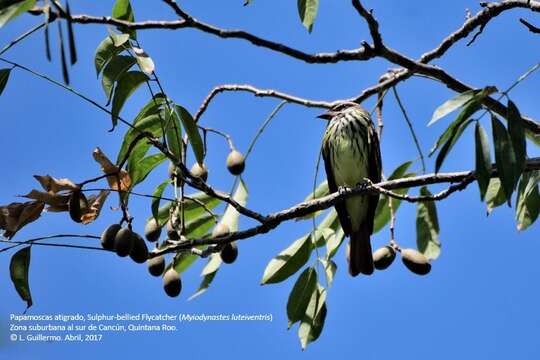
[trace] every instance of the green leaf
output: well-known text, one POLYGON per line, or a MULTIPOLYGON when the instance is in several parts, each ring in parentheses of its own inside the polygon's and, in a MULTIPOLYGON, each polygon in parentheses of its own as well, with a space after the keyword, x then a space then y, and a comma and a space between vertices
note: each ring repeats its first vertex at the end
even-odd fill
POLYGON ((11 70, 12 69, 0 69, 0 95, 2 94, 7 84, 11 70))
POLYGON ((516 203, 516 213, 517 227, 518 231, 522 231, 526 229, 535 222, 538 217, 540 210, 540 195, 538 183, 540 180, 540 171, 531 171, 533 172, 524 173, 521 179, 518 189, 518 195, 516 203))
POLYGON ((318 258, 319 261, 322 265, 325 271, 327 287, 331 287, 335 274, 337 270, 337 266, 335 262, 332 260, 318 258))
MULTIPOLYGON (((238 224, 240 215, 234 207, 228 205, 222 218, 220 222, 228 226, 230 232, 234 232, 238 230, 238 224)), ((248 191, 243 180, 240 180, 233 196, 233 199, 241 205, 244 206, 246 205, 248 196, 248 191)))
POLYGON ((16 252, 12 257, 10 263, 10 276, 16 290, 22 299, 27 302, 27 309, 32 306, 32 299, 29 284, 28 275, 30 263, 31 255, 31 245, 16 252))
POLYGON ((0 28, 4 26, 8 22, 12 20, 21 14, 31 9, 35 4, 37 0, 23 0, 19 1, 15 0, 5 0, 0 2, 0 28))
POLYGON ((505 203, 506 199, 504 192, 502 188, 501 183, 499 178, 491 178, 486 192, 485 199, 487 206, 487 215, 491 215, 490 214, 494 208, 499 206, 505 203))
MULTIPOLYGON (((387 225, 391 218, 390 209, 388 205, 388 196, 380 196, 375 213, 373 231, 375 233, 381 230, 387 225)), ((412 161, 407 161, 400 165, 393 171, 388 180, 393 180, 403 178, 411 177, 415 176, 415 173, 411 173, 405 174, 412 164, 412 161)), ((392 207, 395 215, 401 204, 401 200, 396 199, 392 199, 392 207)), ((408 188, 394 189, 393 192, 403 195, 407 194, 409 190, 408 188)))
MULTIPOLYGON (((133 11, 129 0, 116 0, 112 10, 112 17, 116 19, 132 22, 135 20, 133 11)), ((121 31, 125 33, 129 34, 132 39, 136 39, 136 30, 130 30, 122 26, 116 27, 121 31)))
POLYGON ((149 75, 153 73, 155 69, 155 65, 153 61, 149 56, 144 50, 140 48, 135 47, 134 46, 133 51, 136 57, 136 60, 138 64, 142 71, 149 75))
POLYGON ((335 233, 340 226, 336 210, 332 209, 316 228, 314 232, 311 233, 312 238, 312 242, 316 247, 320 247, 326 245, 329 240, 335 233))
POLYGON ((125 102, 134 91, 141 85, 149 79, 144 73, 137 71, 130 71, 121 75, 118 80, 118 84, 115 91, 112 101, 112 110, 111 108, 113 128, 115 127, 118 121, 118 116, 125 102))
POLYGON ((204 146, 197 125, 194 120, 190 113, 183 107, 179 105, 175 105, 175 109, 178 115, 181 120, 188 137, 197 161, 201 165, 204 161, 204 146))
POLYGON ((167 159, 165 155, 161 153, 155 153, 157 154, 150 155, 142 159, 134 166, 129 168, 129 174, 132 181, 131 188, 133 188, 138 184, 142 182, 155 168, 167 159))
POLYGON ((203 279, 197 290, 193 295, 188 298, 188 300, 192 300, 205 293, 214 279, 216 274, 217 274, 217 270, 216 272, 210 274, 203 277, 203 279))
POLYGON ((289 321, 289 328, 295 323, 303 319, 308 305, 313 293, 317 287, 317 273, 313 267, 307 267, 298 278, 289 296, 287 304, 287 313, 289 321))
POLYGON ((152 195, 153 196, 151 206, 152 214, 154 219, 159 222, 159 207, 162 195, 167 185, 171 183, 171 179, 167 179, 159 185, 157 186, 152 195))
POLYGON ((480 124, 477 120, 475 127, 475 148, 476 160, 475 173, 480 192, 481 200, 483 200, 489 184, 491 176, 491 161, 489 144, 487 134, 480 124))
POLYGON ((165 123, 166 127, 167 144, 169 149, 176 159, 182 159, 182 134, 180 120, 177 114, 174 110, 172 111, 165 110, 164 110, 167 114, 165 123))
POLYGON ((214 279, 222 263, 220 255, 216 253, 211 255, 207 264, 203 269, 201 275, 203 279, 198 289, 188 300, 192 300, 202 294, 207 290, 214 279))
POLYGON ((174 268, 179 274, 185 271, 193 264, 198 260, 199 256, 195 255, 189 253, 183 252, 175 255, 173 263, 174 264, 174 268))
MULTIPOLYGON (((111 31, 109 34, 112 41, 115 47, 120 47, 128 42, 130 38, 129 34, 118 34, 114 32, 111 31)), ((123 47, 123 49, 127 49, 129 47, 125 46, 127 47, 123 47)))
POLYGON ((294 241, 291 245, 281 252, 269 262, 265 270, 261 281, 261 285, 274 283, 278 283, 285 280, 298 271, 301 267, 305 265, 309 258, 313 249, 312 243, 309 235, 307 235, 294 241))
POLYGON ((304 351, 308 344, 318 339, 322 331, 327 313, 326 302, 326 291, 322 286, 317 286, 312 294, 298 330, 298 334, 302 348, 304 351))
POLYGON ((515 170, 517 178, 522 173, 525 167, 526 157, 527 157, 526 150, 526 143, 525 132, 521 115, 518 109, 513 102, 509 100, 507 109, 508 131, 514 152, 515 157, 516 161, 516 168, 515 170))
MULTIPOLYGON (((417 242, 417 246, 418 250, 431 260, 436 259, 440 254, 440 250, 441 244, 439 238, 439 234, 440 230, 439 227, 436 207, 434 201, 422 201, 417 204, 416 222, 417 242)), ((425 196, 430 196, 432 195, 424 185, 420 190, 420 195, 425 196)))
POLYGON ((313 192, 304 199, 304 201, 310 201, 314 199, 320 198, 329 194, 328 182, 326 180, 324 181, 318 185, 314 192, 313 192))
MULTIPOLYGON (((314 192, 310 193, 304 200, 305 201, 311 201, 311 200, 325 196, 329 194, 329 190, 327 181, 326 180, 317 186, 317 187, 314 192)), ((296 219, 297 221, 300 220, 310 219, 317 216, 323 212, 323 210, 320 210, 296 219)))
MULTIPOLYGON (((433 124, 450 113, 464 106, 467 107, 474 103, 480 103, 484 98, 497 91, 497 87, 489 86, 482 89, 470 90, 464 92, 447 101, 437 108, 433 114, 432 118, 428 124, 428 126, 433 124)), ((471 113, 469 116, 473 114, 471 113)))
POLYGON ((327 253, 326 257, 327 259, 331 259, 336 253, 343 241, 345 237, 345 235, 343 230, 339 224, 339 229, 336 231, 334 236, 330 238, 326 245, 326 249, 327 253))
POLYGON ((437 155, 435 167, 435 172, 438 173, 444 161, 457 141, 461 136, 466 128, 474 121, 469 119, 457 126, 452 133, 450 137, 440 150, 438 155, 437 155))
MULTIPOLYGON (((218 199, 213 198, 202 192, 197 192, 199 193, 191 194, 188 196, 192 199, 186 199, 183 201, 184 215, 186 221, 194 220, 198 218, 204 213, 207 211, 198 203, 201 202, 204 204, 206 208, 210 210, 214 208, 222 202, 218 199)), ((165 224, 169 216, 172 203, 169 202, 159 208, 158 213, 158 219, 160 224, 165 224)))
POLYGON ((119 55, 113 57, 105 66, 103 70, 102 81, 102 87, 108 100, 111 98, 113 90, 114 84, 118 79, 122 75, 126 72, 134 65, 136 61, 130 56, 119 55))
MULTIPOLYGON (((151 132, 156 137, 161 135, 161 120, 159 114, 161 107, 165 100, 165 95, 158 93, 141 110, 134 120, 132 125, 138 129, 131 128, 125 133, 121 148, 118 154, 116 163, 119 164, 126 155, 130 145, 140 132, 138 130, 151 132)), ((146 141, 140 140, 132 150, 129 157, 128 168, 130 163, 134 164, 144 157, 151 145, 146 141)))
POLYGON ((218 206, 221 202, 221 200, 211 197, 206 194, 202 192, 200 192, 189 196, 196 201, 189 199, 185 199, 183 203, 185 221, 189 221, 197 218, 204 214, 208 214, 207 209, 210 210, 218 206), (197 201, 203 203, 206 208, 202 207, 197 201))
POLYGON ((478 101, 472 101, 467 104, 452 123, 448 127, 439 138, 434 146, 430 150, 429 156, 432 156, 442 145, 447 143, 450 138, 454 135, 458 128, 476 112, 480 109, 481 105, 478 101))
POLYGON ((440 119, 468 103, 472 99, 473 99, 478 92, 478 90, 469 90, 464 92, 457 95, 451 99, 448 100, 437 108, 434 112, 428 126, 432 125, 440 119))
POLYGON ((190 220, 186 220, 185 233, 184 235, 189 239, 195 239, 200 238, 204 236, 208 233, 210 229, 216 225, 216 217, 206 212, 198 217, 190 220))
POLYGON ((95 53, 95 58, 94 60, 97 77, 99 75, 105 66, 110 60, 112 58, 116 55, 126 49, 122 46, 116 46, 111 36, 107 36, 98 46, 95 53))
POLYGON ((519 174, 516 173, 516 160, 509 134, 500 120, 496 117, 492 115, 492 123, 493 137, 495 152, 495 159, 499 178, 500 178, 504 194, 509 205, 511 197, 516 185, 519 174))
POLYGON ((305 28, 311 33, 315 19, 317 15, 318 9, 318 0, 297 0, 297 6, 300 19, 305 28))

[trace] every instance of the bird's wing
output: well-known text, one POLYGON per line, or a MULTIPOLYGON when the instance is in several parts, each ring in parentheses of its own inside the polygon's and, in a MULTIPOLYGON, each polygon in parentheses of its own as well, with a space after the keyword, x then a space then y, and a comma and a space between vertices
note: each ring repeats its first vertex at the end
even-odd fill
MULTIPOLYGON (((382 170, 380 148, 378 136, 374 127, 372 123, 368 131, 368 134, 371 138, 369 150, 368 161, 369 165, 368 172, 368 177, 373 183, 377 183, 381 181, 381 168, 382 170)), ((369 230, 371 235, 373 230, 373 226, 375 214, 379 198, 379 194, 375 195, 370 195, 368 205, 367 218, 370 228, 369 230)))
MULTIPOLYGON (((322 152, 328 184, 330 194, 338 191, 331 165, 331 161, 329 152, 332 151, 327 147, 323 147, 322 152)), ((350 219, 346 207, 345 202, 335 203, 335 208, 337 212, 340 223, 343 230, 346 235, 349 235, 351 231, 351 226, 350 219)))

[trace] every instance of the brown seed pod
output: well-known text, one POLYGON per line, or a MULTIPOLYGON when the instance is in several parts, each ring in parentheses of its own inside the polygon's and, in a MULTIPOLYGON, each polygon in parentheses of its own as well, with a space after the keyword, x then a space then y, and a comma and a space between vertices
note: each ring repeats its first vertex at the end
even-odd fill
POLYGON ((374 267, 378 270, 383 270, 389 267, 393 262, 396 256, 396 252, 393 247, 389 246, 385 246, 376 250, 373 254, 374 267))
POLYGON ((109 250, 114 250, 115 237, 121 228, 122 227, 118 224, 113 224, 111 225, 105 229, 101 236, 101 244, 104 249, 109 250))
POLYGON ((418 251, 410 248, 406 248, 401 250, 401 255, 402 261, 407 268, 412 272, 419 275, 425 275, 429 273, 431 269, 431 265, 427 257, 418 251))
POLYGON ((165 268, 165 261, 164 257, 162 255, 152 258, 147 261, 148 265, 148 270, 150 274, 157 277, 162 275, 165 268))
POLYGON ((190 171, 193 177, 198 178, 205 182, 207 182, 206 181, 208 177, 208 170, 205 164, 200 165, 200 164, 196 162, 192 167, 190 171))
POLYGON ((165 291, 167 295, 171 297, 177 297, 180 293, 182 288, 182 284, 180 276, 172 267, 163 275, 163 286, 165 291))
POLYGON ((231 264, 232 263, 237 259, 238 255, 238 248, 236 244, 236 242, 232 242, 227 244, 221 249, 220 256, 223 262, 227 264, 231 264))
POLYGON ((70 195, 68 204, 69 214, 72 220, 78 223, 82 223, 82 216, 87 210, 88 206, 88 202, 86 196, 79 190, 75 190, 70 195))
POLYGON ((119 230, 115 237, 114 248, 118 256, 123 257, 128 256, 132 248, 134 240, 134 236, 132 231, 127 228, 123 228, 119 230))
POLYGON ((133 240, 132 247, 130 251, 129 255, 134 262, 139 263, 143 263, 147 261, 148 257, 148 249, 144 240, 139 234, 133 232, 133 240))
POLYGON ((154 242, 158 240, 161 234, 161 227, 155 218, 150 218, 152 219, 148 220, 145 226, 144 235, 145 233, 145 238, 150 242, 154 242))
POLYGON ((228 235, 230 232, 229 226, 223 223, 220 223, 216 225, 217 226, 213 229, 212 236, 213 237, 219 237, 228 235))
POLYGON ((236 176, 242 174, 245 168, 245 158, 243 154, 236 150, 232 150, 229 154, 226 160, 226 165, 228 169, 231 174, 236 176))

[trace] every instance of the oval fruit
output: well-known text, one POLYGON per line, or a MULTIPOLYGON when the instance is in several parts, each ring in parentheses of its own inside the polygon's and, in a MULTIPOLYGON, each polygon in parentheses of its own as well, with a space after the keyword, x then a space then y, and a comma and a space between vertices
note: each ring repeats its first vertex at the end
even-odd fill
POLYGON ((226 244, 222 249, 220 253, 220 256, 223 262, 227 264, 230 264, 234 262, 238 256, 238 248, 235 241, 230 243, 226 244))
POLYGON ((389 246, 385 246, 376 250, 373 254, 374 267, 378 270, 383 270, 389 267, 393 262, 396 256, 396 252, 393 247, 389 246))
POLYGON ((167 235, 170 240, 179 240, 180 238, 177 231, 174 228, 170 220, 170 219, 166 222, 167 235))
POLYGON ((245 167, 245 158, 243 154, 236 150, 232 150, 229 154, 226 161, 226 165, 229 171, 232 175, 239 175, 244 171, 245 167))
POLYGON ((161 234, 161 227, 155 218, 150 218, 152 219, 148 220, 145 226, 144 235, 145 233, 145 238, 150 242, 154 242, 158 240, 161 234))
POLYGON ((117 234, 122 228, 119 224, 113 224, 111 225, 105 229, 101 236, 101 244, 104 249, 109 250, 114 250, 115 238, 117 234))
POLYGON ((414 249, 407 248, 401 250, 401 255, 402 261, 407 268, 412 272, 419 275, 425 275, 429 273, 431 269, 431 265, 429 262, 428 258, 418 251, 414 249))
POLYGON ((164 257, 160 255, 160 256, 155 257, 148 260, 148 270, 150 274, 157 277, 162 275, 165 268, 165 261, 164 257))
POLYGON ((220 223, 216 225, 212 232, 212 237, 219 237, 228 235, 230 232, 229 226, 223 223, 220 223))
POLYGON ((200 164, 196 162, 192 167, 190 171, 193 177, 198 178, 205 182, 207 182, 206 181, 208 177, 208 170, 205 164, 200 165, 200 164))
POLYGON ((129 255, 134 262, 139 263, 143 263, 147 261, 148 257, 148 249, 144 240, 139 234, 133 232, 133 240, 131 249, 129 255))
POLYGON ((119 230, 115 237, 114 248, 118 256, 123 257, 127 256, 130 252, 133 245, 134 236, 132 231, 127 228, 123 228, 119 230))
POLYGON ((82 222, 81 216, 86 212, 88 206, 88 202, 85 195, 81 191, 77 190, 72 192, 69 198, 68 206, 69 214, 72 220, 78 223, 82 222))
POLYGON ((171 267, 163 276, 163 286, 165 291, 167 295, 171 297, 175 297, 179 295, 181 291, 182 287, 181 279, 179 274, 171 267))

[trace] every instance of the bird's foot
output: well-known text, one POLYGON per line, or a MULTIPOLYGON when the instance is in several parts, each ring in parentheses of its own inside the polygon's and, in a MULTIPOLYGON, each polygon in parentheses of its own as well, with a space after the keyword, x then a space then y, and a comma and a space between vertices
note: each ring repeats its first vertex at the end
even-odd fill
POLYGON ((357 187, 360 187, 360 189, 364 190, 373 185, 372 181, 368 178, 367 178, 362 179, 358 184, 357 182, 357 187))

